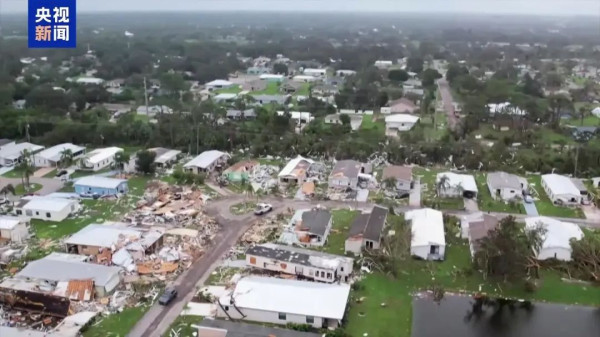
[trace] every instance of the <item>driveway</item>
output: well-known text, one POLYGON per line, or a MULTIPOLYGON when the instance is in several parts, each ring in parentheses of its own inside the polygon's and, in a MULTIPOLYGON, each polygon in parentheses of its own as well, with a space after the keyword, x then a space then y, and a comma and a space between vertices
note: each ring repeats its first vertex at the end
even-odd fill
POLYGON ((464 198, 464 202, 465 210, 468 212, 478 212, 479 210, 477 202, 478 201, 474 199, 464 198))
POLYGON ((437 80, 437 84, 440 91, 440 94, 442 99, 443 107, 447 115, 448 126, 452 130, 454 130, 458 121, 458 119, 455 114, 452 95, 450 89, 449 84, 445 78, 441 78, 437 80))
MULTIPOLYGON (((57 179, 48 178, 44 178, 30 177, 30 183, 41 184, 42 188, 34 193, 41 195, 45 195, 56 192, 62 188, 64 184, 61 180, 57 179)), ((0 177, 0 189, 9 184, 11 184, 14 186, 21 184, 21 178, 10 178, 0 177)))
POLYGON ((530 216, 538 216, 539 214, 536 207, 534 202, 528 203, 523 200, 522 199, 522 203, 523 205, 527 215, 530 216))

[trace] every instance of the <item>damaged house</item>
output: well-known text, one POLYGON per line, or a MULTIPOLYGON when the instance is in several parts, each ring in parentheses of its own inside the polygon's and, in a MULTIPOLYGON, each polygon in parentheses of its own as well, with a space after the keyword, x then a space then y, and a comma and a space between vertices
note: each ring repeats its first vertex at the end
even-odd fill
POLYGON ((175 164, 178 160, 181 154, 180 150, 169 149, 167 148, 158 147, 156 148, 151 148, 147 150, 156 154, 155 155, 154 164, 159 168, 165 168, 170 167, 175 164))
POLYGON ((307 173, 310 167, 315 161, 299 156, 288 162, 288 164, 279 172, 278 177, 280 184, 286 185, 290 184, 299 185, 303 183, 307 177, 307 173))
POLYGON ((349 276, 352 272, 354 259, 350 258, 306 249, 268 243, 267 244, 257 245, 250 248, 246 251, 246 264, 251 267, 294 275, 328 283, 339 281, 348 282, 349 276))
POLYGON ((201 173, 210 173, 216 170, 222 169, 227 163, 227 161, 232 157, 228 154, 217 150, 211 150, 209 151, 205 151, 184 165, 183 168, 187 171, 198 174, 201 173))
POLYGON ((94 262, 102 264, 113 264, 124 267, 130 271, 134 269, 134 262, 141 260, 147 255, 156 253, 163 244, 163 233, 156 231, 152 231, 144 232, 136 229, 120 226, 92 224, 80 230, 65 241, 67 253, 91 256, 94 262))
POLYGON ((352 160, 341 160, 337 161, 329 177, 328 182, 329 188, 338 189, 350 189, 354 190, 358 188, 360 179, 368 181, 372 179, 370 175, 372 169, 371 165, 365 164, 352 160))
POLYGON ((29 223, 25 219, 21 219, 17 217, 9 216, 0 216, 0 246, 7 242, 10 243, 22 243, 29 238, 29 223))
POLYGON ((345 242, 345 252, 351 252, 355 254, 361 254, 363 249, 375 250, 380 248, 383 230, 384 229, 388 213, 388 209, 377 205, 368 213, 359 214, 355 219, 350 229, 349 235, 345 242))
POLYGON ((293 222, 294 230, 296 236, 300 244, 311 246, 323 246, 326 242, 332 226, 332 216, 330 212, 324 209, 315 208, 315 209, 299 211, 294 215, 295 222, 293 222), (301 212, 299 217, 296 215, 301 212))
POLYGON ((336 328, 340 326, 345 313, 350 290, 350 284, 328 284, 324 283, 252 276, 243 278, 238 281, 234 289, 228 291, 217 300, 217 316, 237 320, 244 320, 285 325, 289 323, 306 324, 314 328, 336 328))

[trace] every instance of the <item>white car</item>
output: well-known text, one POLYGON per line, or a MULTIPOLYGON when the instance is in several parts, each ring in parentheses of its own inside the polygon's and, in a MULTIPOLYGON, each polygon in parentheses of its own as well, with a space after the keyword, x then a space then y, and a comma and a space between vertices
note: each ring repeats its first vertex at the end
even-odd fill
POLYGON ((524 203, 533 203, 534 201, 534 200, 531 195, 526 194, 525 196, 524 194, 524 199, 522 199, 526 202, 524 203))
POLYGON ((255 215, 262 215, 272 211, 272 204, 260 203, 258 204, 257 204, 255 209, 254 212, 255 215))

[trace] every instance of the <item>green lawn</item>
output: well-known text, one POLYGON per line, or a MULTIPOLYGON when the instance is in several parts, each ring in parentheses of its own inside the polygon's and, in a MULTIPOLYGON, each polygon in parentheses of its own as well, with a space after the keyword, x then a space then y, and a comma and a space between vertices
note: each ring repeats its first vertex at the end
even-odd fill
POLYGON ((186 315, 179 315, 176 319, 170 326, 168 330, 163 334, 163 337, 171 337, 171 331, 177 331, 180 337, 190 337, 194 336, 194 333, 197 333, 197 329, 191 327, 192 324, 198 324, 202 322, 203 318, 202 316, 186 315))
POLYGON ((150 307, 147 304, 142 306, 125 308, 121 313, 112 314, 102 319, 98 324, 89 327, 82 333, 83 337, 125 337, 135 325, 143 316, 150 307))
POLYGON ((30 189, 26 190, 24 185, 23 184, 19 184, 15 186, 15 194, 18 195, 23 195, 27 193, 33 193, 40 190, 43 186, 40 184, 34 183, 30 183, 29 188, 30 189))
POLYGON ((10 171, 3 174, 2 176, 8 178, 21 178, 23 170, 19 169, 15 167, 10 171))
POLYGON ((381 116, 375 117, 377 116, 369 115, 364 115, 362 121, 360 128, 360 129, 365 130, 380 130, 383 134, 385 131, 385 122, 383 117, 381 116))
POLYGON ((480 210, 485 211, 497 212, 514 213, 518 213, 525 214, 525 210, 523 204, 520 202, 516 204, 516 207, 512 205, 501 200, 494 200, 490 194, 489 189, 487 185, 486 178, 486 173, 476 173, 475 176, 479 192, 478 195, 478 205, 480 210))
POLYGON ((274 95, 279 94, 279 90, 280 84, 279 82, 268 82, 266 87, 264 90, 256 91, 251 92, 252 95, 274 95))
POLYGON ((344 210, 334 210, 332 212, 333 222, 331 231, 327 239, 327 244, 323 247, 323 251, 334 254, 344 255, 345 239, 346 241, 353 220, 359 213, 358 211, 344 210))
POLYGON ((235 85, 233 86, 228 88, 218 89, 213 92, 216 94, 230 93, 234 93, 236 94, 242 91, 242 90, 241 86, 237 85, 235 85))
POLYGON ((426 140, 430 141, 437 140, 441 139, 448 131, 447 126, 447 115, 443 112, 435 112, 435 126, 434 123, 434 115, 428 115, 425 117, 420 119, 420 123, 423 127, 426 140))
POLYGON ((348 323, 345 329, 351 336, 360 337, 367 333, 369 337, 385 337, 390 336, 409 337, 411 333, 412 311, 412 292, 431 289, 434 285, 441 287, 446 291, 475 293, 480 290, 494 296, 573 304, 600 305, 600 287, 590 287, 562 282, 559 275, 550 271, 542 271, 540 286, 535 293, 527 293, 523 284, 502 284, 484 280, 480 273, 472 269, 468 245, 463 241, 447 238, 446 260, 442 262, 430 262, 408 259, 399 262, 397 267, 398 275, 396 279, 377 273, 367 275, 355 288, 351 295, 348 323))
POLYGON ((589 116, 584 117, 583 121, 579 118, 574 118, 567 120, 563 120, 562 123, 566 125, 577 126, 600 126, 600 118, 597 117, 593 115, 589 115, 589 116))
POLYGON ((43 176, 45 178, 54 178, 57 172, 57 170, 55 169, 51 171, 43 176))
POLYGON ((546 194, 541 184, 541 175, 531 175, 527 177, 527 178, 530 185, 533 185, 534 189, 538 192, 539 196, 539 200, 534 201, 539 214, 541 215, 557 217, 574 218, 583 218, 585 217, 582 211, 578 208, 561 207, 553 204, 546 194))
POLYGON ((545 127, 541 127, 534 133, 539 137, 546 143, 559 144, 564 143, 562 144, 567 144, 574 143, 574 139, 570 135, 566 134, 559 133, 554 130, 545 127))
POLYGON ((294 94, 293 96, 309 96, 310 83, 304 83, 294 94))

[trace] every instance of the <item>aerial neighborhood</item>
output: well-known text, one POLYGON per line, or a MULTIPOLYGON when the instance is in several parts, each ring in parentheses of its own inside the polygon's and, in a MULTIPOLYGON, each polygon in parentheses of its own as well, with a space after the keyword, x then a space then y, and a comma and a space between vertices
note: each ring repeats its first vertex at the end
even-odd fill
POLYGON ((383 15, 323 13, 301 17, 298 13, 228 12, 204 12, 202 21, 191 13, 134 14, 81 14, 76 49, 26 49, 27 32, 15 18, 3 20, 0 47, 0 337, 198 336, 203 337, 260 336, 287 337, 534 336, 523 331, 548 331, 546 336, 597 336, 600 282, 600 25, 586 16, 579 21, 516 17, 510 26, 494 15, 457 18, 383 15), (582 327, 582 332, 564 330, 570 326, 582 327), (544 320, 544 329, 533 326, 544 320))

